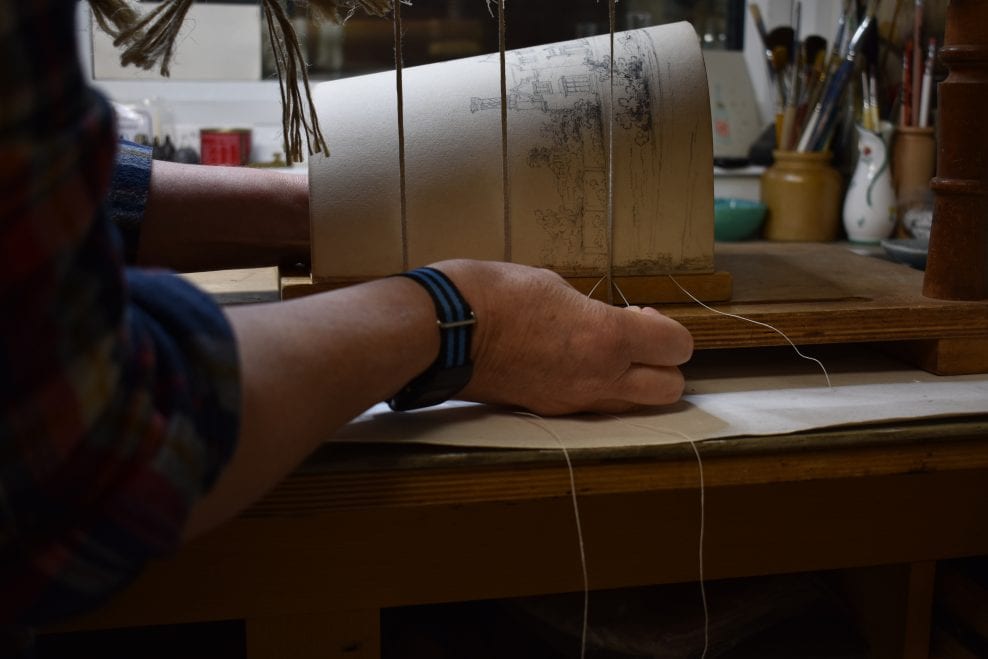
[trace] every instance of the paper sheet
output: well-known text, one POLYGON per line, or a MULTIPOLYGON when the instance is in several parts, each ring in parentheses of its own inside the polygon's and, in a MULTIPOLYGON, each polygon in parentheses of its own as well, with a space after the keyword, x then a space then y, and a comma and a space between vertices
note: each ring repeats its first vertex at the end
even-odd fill
MULTIPOLYGON (((608 35, 508 52, 507 58, 508 112, 509 219, 505 219, 502 169, 500 68, 497 54, 410 68, 403 70, 407 241, 411 267, 450 257, 506 260, 549 267, 565 275, 599 275, 607 271, 608 248, 607 221, 608 137, 612 122, 610 96, 612 88, 608 35)), ((687 23, 681 23, 620 33, 615 37, 613 274, 651 274, 713 272, 712 138, 706 77, 696 32, 687 23)), ((313 277, 317 279, 369 278, 399 272, 403 267, 395 72, 390 72, 321 83, 314 92, 315 105, 332 155, 309 158, 313 277)))
POLYGON ((795 356, 789 348, 730 351, 700 352, 686 368, 687 390, 681 403, 654 412, 620 416, 582 415, 533 421, 530 417, 482 405, 457 402, 409 413, 393 413, 383 404, 372 408, 335 434, 333 441, 411 442, 466 447, 556 449, 559 443, 545 428, 551 429, 570 448, 620 447, 678 443, 686 441, 754 435, 770 435, 847 425, 934 417, 988 414, 988 375, 938 376, 903 366, 900 362, 860 349, 824 346, 803 350, 822 359, 830 372, 833 388, 828 388, 820 368, 795 356))

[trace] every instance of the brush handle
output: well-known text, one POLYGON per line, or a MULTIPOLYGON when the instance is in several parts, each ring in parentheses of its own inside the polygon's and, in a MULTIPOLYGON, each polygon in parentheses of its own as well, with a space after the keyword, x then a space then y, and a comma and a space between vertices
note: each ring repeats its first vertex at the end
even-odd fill
POLYGON ((768 45, 767 30, 759 6, 754 4, 749 4, 749 10, 754 22, 757 31, 764 47, 768 50, 768 45))
POLYGON ((796 107, 792 104, 788 104, 785 109, 783 116, 781 135, 778 148, 782 150, 791 150, 794 136, 796 119, 796 107))
POLYGON ((927 127, 929 124, 929 113, 931 101, 933 68, 936 55, 936 51, 937 43, 935 38, 931 38, 929 44, 922 81, 918 127, 927 127))
POLYGON ((818 105, 819 115, 806 143, 807 148, 802 150, 818 150, 822 147, 825 140, 832 127, 839 109, 841 99, 854 68, 854 59, 846 59, 835 72, 823 97, 818 105))
POLYGON ((923 71, 923 58, 922 37, 924 4, 922 0, 916 0, 915 4, 914 27, 914 44, 912 68, 912 110, 911 125, 919 125, 919 115, 921 103, 921 95, 923 71))
POLYGON ((913 126, 913 121, 912 110, 913 106, 912 97, 912 71, 913 61, 912 57, 913 41, 907 41, 903 58, 902 89, 902 103, 900 124, 904 126, 913 126))

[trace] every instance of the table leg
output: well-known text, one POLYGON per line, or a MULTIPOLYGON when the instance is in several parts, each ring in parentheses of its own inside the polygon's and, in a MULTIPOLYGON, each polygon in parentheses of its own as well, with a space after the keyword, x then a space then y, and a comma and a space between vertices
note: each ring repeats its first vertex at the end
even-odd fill
POLYGON ((248 659, 280 659, 287 656, 296 659, 380 659, 380 610, 335 611, 320 614, 262 617, 251 618, 246 621, 246 642, 248 659))
POLYGON ((933 591, 936 568, 935 560, 914 563, 843 570, 841 580, 845 594, 871 647, 871 656, 877 659, 926 659, 929 655, 933 591))

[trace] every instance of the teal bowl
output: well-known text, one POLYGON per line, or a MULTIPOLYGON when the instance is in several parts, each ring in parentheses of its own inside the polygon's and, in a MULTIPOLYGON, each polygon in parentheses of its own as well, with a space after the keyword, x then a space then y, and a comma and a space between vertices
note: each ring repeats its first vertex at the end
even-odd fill
POLYGON ((739 241, 755 237, 763 222, 766 214, 766 206, 761 203, 747 200, 728 198, 715 198, 714 219, 715 241, 739 241))

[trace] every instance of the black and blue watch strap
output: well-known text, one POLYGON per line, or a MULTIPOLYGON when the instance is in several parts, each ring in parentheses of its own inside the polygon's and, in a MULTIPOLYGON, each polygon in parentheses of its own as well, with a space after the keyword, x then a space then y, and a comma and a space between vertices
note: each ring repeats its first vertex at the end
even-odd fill
POLYGON ((470 379, 473 367, 470 357, 472 332, 477 320, 469 305, 451 280, 439 270, 428 267, 422 267, 397 275, 411 279, 419 284, 428 292, 434 303, 437 315, 437 324, 440 334, 440 346, 438 358, 429 368, 410 382, 387 402, 392 409, 401 411, 436 405, 454 396, 466 386, 470 379))

